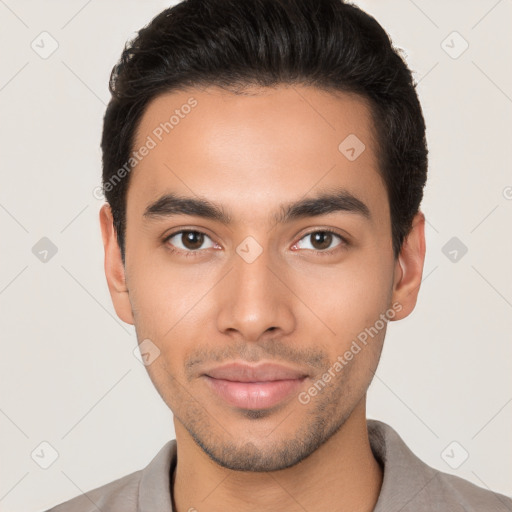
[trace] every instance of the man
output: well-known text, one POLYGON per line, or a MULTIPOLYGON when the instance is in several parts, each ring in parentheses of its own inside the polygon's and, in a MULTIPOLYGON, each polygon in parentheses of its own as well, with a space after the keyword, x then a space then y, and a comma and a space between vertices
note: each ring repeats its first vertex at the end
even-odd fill
POLYGON ((108 285, 118 317, 134 326, 149 376, 174 416, 176 439, 166 444, 147 467, 55 507, 53 511, 299 511, 512 511, 512 500, 426 466, 406 446, 391 426, 366 419, 365 398, 380 357, 388 321, 404 319, 414 309, 421 281, 425 253, 424 216, 419 209, 427 174, 425 123, 410 72, 378 23, 357 7, 334 0, 188 0, 162 12, 126 48, 111 77, 112 98, 105 115, 103 137, 103 184, 107 201, 100 213, 108 285))

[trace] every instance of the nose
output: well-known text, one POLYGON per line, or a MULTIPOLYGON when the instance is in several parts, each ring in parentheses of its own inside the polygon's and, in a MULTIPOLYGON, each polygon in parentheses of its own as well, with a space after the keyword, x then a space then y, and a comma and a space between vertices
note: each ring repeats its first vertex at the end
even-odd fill
POLYGON ((236 335, 245 341, 258 341, 265 333, 270 332, 272 336, 288 334, 294 330, 296 325, 296 318, 294 314, 294 295, 287 286, 285 274, 282 269, 278 269, 269 256, 268 251, 264 250, 254 261, 245 259, 237 254, 234 255, 231 269, 217 289, 216 304, 217 308, 217 326, 220 332, 225 334, 236 335))

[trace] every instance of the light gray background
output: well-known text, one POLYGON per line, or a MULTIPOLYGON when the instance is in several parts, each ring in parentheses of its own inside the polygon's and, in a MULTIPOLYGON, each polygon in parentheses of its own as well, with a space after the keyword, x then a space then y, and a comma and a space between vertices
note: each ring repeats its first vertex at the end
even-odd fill
MULTIPOLYGON (((1 352, 0 443, 0 511, 38 511, 144 467, 166 441, 174 437, 171 414, 154 389, 145 370, 132 353, 137 344, 133 328, 116 318, 105 282, 98 212, 102 203, 92 193, 100 183, 100 139, 109 74, 127 39, 169 4, 160 0, 98 0, 48 1, 0 0, 0 109, 1 178, 0 197, 1 254, 0 275, 1 352), (59 251, 44 264, 31 250, 43 236, 54 242, 59 251), (39 34, 47 30, 60 46, 45 60, 31 48, 32 41, 48 50, 52 41, 39 34), (42 463, 51 451, 39 445, 46 440, 60 455, 48 469, 42 469, 30 456, 42 463)), ((404 48, 414 73, 427 124, 430 159, 429 177, 423 209, 428 220, 427 253, 423 283, 416 311, 408 318, 389 327, 381 364, 369 393, 369 416, 391 423, 416 454, 431 465, 508 495, 512 494, 512 342, 512 243, 511 230, 512 204, 511 142, 512 82, 511 1, 369 0, 356 2, 382 24, 398 47, 404 48), (469 249, 453 263, 441 250, 455 236, 469 249), (467 50, 455 59, 463 44, 456 31, 470 44, 467 50), (450 468, 462 460, 466 450, 470 457, 456 469, 450 468)))

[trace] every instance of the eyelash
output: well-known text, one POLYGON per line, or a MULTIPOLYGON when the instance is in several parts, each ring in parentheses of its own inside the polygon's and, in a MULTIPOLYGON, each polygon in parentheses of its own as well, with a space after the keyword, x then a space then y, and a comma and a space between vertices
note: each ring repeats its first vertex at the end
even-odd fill
MULTIPOLYGON (((299 241, 308 236, 317 233, 329 233, 334 235, 340 239, 341 243, 332 249, 321 251, 322 250, 307 249, 317 255, 322 256, 327 256, 332 254, 339 250, 344 246, 348 246, 349 244, 348 240, 335 231, 330 229, 317 229, 304 234, 299 240, 299 241)), ((187 229, 183 229, 170 234, 164 238, 163 243, 170 252, 172 254, 177 253, 182 254, 186 257, 197 257, 204 249, 184 251, 183 250, 174 248, 167 243, 170 239, 179 234, 190 232, 195 233, 202 234, 210 238, 207 234, 198 230, 187 229)))

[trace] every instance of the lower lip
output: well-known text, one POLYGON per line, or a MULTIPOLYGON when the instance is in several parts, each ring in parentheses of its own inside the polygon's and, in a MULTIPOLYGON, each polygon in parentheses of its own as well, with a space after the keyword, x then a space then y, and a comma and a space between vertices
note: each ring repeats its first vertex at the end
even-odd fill
POLYGON ((295 379, 260 382, 241 382, 216 379, 206 376, 206 379, 213 391, 230 404, 242 409, 263 409, 272 407, 280 403, 294 393, 297 393, 304 379, 295 379))

